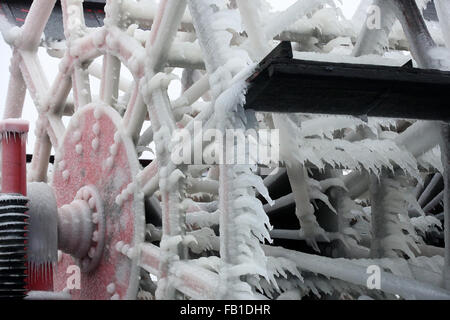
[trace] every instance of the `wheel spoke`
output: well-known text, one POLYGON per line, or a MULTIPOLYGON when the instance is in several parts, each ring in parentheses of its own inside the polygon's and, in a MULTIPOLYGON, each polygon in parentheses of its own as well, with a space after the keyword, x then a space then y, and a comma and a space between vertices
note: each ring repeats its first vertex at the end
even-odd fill
POLYGON ((19 118, 22 114, 23 107, 26 93, 26 85, 21 72, 20 67, 21 58, 17 50, 15 50, 11 59, 10 76, 6 101, 6 106, 5 111, 3 117, 4 119, 13 118, 19 118))
POLYGON ((157 162, 158 161, 154 160, 145 168, 138 174, 137 179, 140 189, 142 189, 146 197, 151 197, 157 189, 159 187, 158 166, 157 162))
MULTIPOLYGON (((100 91, 100 99, 110 106, 114 106, 117 103, 119 87, 121 62, 117 57, 107 52, 103 58, 102 77, 100 91)), ((111 28, 118 26, 121 20, 121 10, 120 4, 116 1, 112 1, 108 0, 105 8, 106 12, 105 22, 105 26, 111 28)), ((112 35, 108 34, 106 38, 106 43, 108 43, 109 37, 112 35)))
POLYGON ((66 112, 73 113, 74 110, 66 110, 66 104, 67 98, 72 88, 72 82, 71 77, 64 72, 59 72, 50 90, 49 95, 49 113, 52 114, 61 116, 66 112))
POLYGON ((147 147, 153 140, 154 135, 153 128, 152 126, 149 126, 142 134, 139 139, 137 145, 139 147, 147 147))
POLYGON ((135 84, 130 97, 122 122, 125 129, 126 127, 127 135, 131 137, 136 144, 137 144, 141 130, 147 114, 146 106, 142 97, 139 89, 138 84, 135 84))
POLYGON ((36 139, 34 147, 33 156, 31 166, 31 171, 29 175, 29 181, 34 182, 47 182, 47 175, 49 159, 51 152, 52 145, 44 127, 42 123, 43 119, 39 119, 37 123, 36 134, 36 139))
POLYGON ((76 39, 80 37, 84 32, 85 24, 83 8, 83 4, 82 1, 78 1, 62 0, 61 3, 63 15, 64 32, 66 39, 76 39))
POLYGON ((61 142, 65 132, 65 128, 60 116, 54 115, 48 115, 48 125, 47 132, 52 144, 55 149, 57 149, 61 146, 61 142))
POLYGON ((42 109, 43 103, 47 93, 49 89, 49 84, 39 60, 35 53, 27 52, 21 52, 22 59, 22 63, 20 65, 23 77, 27 86, 28 91, 38 109, 42 109))
POLYGON ((191 105, 198 100, 205 94, 209 91, 210 87, 208 75, 205 75, 197 81, 191 86, 186 90, 183 93, 178 99, 173 102, 173 108, 180 108, 191 105))
POLYGON ((186 8, 186 1, 184 0, 175 1, 169 0, 161 0, 156 18, 153 23, 149 38, 147 41, 147 55, 150 60, 147 67, 155 73, 162 69, 167 59, 167 55, 173 43, 175 36, 186 8))
POLYGON ((244 0, 235 0, 241 14, 243 20, 243 24, 248 35, 252 48, 251 52, 254 60, 259 61, 269 53, 271 48, 270 47, 266 36, 263 31, 264 29, 262 24, 260 18, 257 6, 257 3, 244 0))
MULTIPOLYGON (((100 80, 102 79, 102 72, 103 68, 101 64, 94 62, 88 67, 89 74, 96 78, 100 80)), ((132 81, 131 81, 124 77, 120 77, 119 86, 119 90, 123 92, 128 92, 132 86, 132 81)))
POLYGON ((57 0, 48 0, 46 1, 33 1, 29 12, 25 20, 24 24, 22 28, 22 37, 21 48, 27 50, 31 51, 36 49, 40 42, 42 34, 52 11, 57 0))
POLYGON ((75 105, 75 110, 78 110, 79 108, 88 104, 92 101, 89 78, 87 70, 82 68, 76 65, 73 73, 72 78, 73 93, 75 105))
POLYGON ((103 59, 103 64, 101 85, 100 92, 100 99, 107 104, 112 106, 117 103, 119 86, 120 70, 121 65, 120 60, 116 57, 110 54, 106 54, 103 59))

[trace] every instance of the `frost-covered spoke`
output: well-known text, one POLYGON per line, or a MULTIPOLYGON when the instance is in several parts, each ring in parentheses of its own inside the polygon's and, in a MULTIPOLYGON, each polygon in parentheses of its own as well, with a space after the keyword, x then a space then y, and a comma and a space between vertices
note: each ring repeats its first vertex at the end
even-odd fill
POLYGON ((33 1, 30 11, 25 20, 22 32, 21 47, 26 50, 35 50, 38 46, 43 32, 52 11, 57 0, 49 0, 47 1, 33 1))
POLYGON ((430 182, 423 191, 420 196, 418 200, 419 205, 423 206, 426 205, 425 201, 430 197, 430 193, 433 192, 437 185, 440 181, 442 179, 442 175, 439 173, 435 174, 430 182))
POLYGON ((140 94, 139 85, 135 84, 131 92, 130 98, 128 103, 126 109, 123 120, 123 124, 127 131, 127 134, 132 137, 133 141, 138 142, 140 132, 146 116, 147 115, 147 111, 142 95, 140 94))
POLYGON ((72 78, 72 85, 74 90, 75 110, 90 103, 92 99, 91 94, 89 82, 89 78, 87 72, 87 70, 83 69, 76 65, 72 78))
POLYGON ((138 174, 137 180, 141 187, 145 195, 145 196, 150 197, 152 196, 159 186, 158 167, 157 160, 155 160, 138 174))
POLYGON ((72 82, 71 77, 64 72, 60 71, 54 81, 50 90, 50 101, 48 101, 48 105, 49 109, 48 112, 55 115, 62 116, 64 113, 73 114, 75 107, 73 106, 72 108, 68 107, 67 102, 68 96, 72 88, 72 82))
MULTIPOLYGON (((168 299, 174 298, 179 295, 171 282, 173 262, 187 257, 187 249, 183 241, 186 231, 184 213, 180 210, 183 206, 185 177, 181 167, 179 168, 171 161, 169 148, 171 144, 170 137, 176 128, 176 124, 167 90, 171 78, 163 73, 157 73, 162 69, 166 59, 165 53, 171 47, 180 22, 186 7, 185 1, 162 0, 159 5, 158 13, 153 23, 151 32, 147 41, 146 48, 149 58, 146 62, 146 75, 140 82, 143 98, 147 106, 153 129, 159 172, 159 187, 161 192, 163 235, 161 240, 162 256, 160 263, 160 278, 156 292, 156 297, 168 299)), ((150 191, 146 190, 147 194, 153 192, 152 187, 150 191)))
POLYGON ((207 75, 203 76, 186 90, 183 93, 178 99, 173 102, 173 108, 180 108, 192 105, 193 104, 209 91, 210 87, 209 79, 207 75))
MULTIPOLYGON (((100 80, 102 79, 102 66, 100 63, 92 62, 88 68, 89 74, 100 80)), ((126 78, 122 77, 120 77, 119 85, 119 89, 123 92, 127 92, 131 86, 132 84, 130 80, 126 78)))
MULTIPOLYGON (((68 51, 72 50, 71 43, 83 36, 86 32, 85 27, 85 23, 83 11, 83 4, 79 1, 65 0, 62 2, 63 16, 63 20, 65 28, 65 32, 66 38, 71 40, 68 47, 68 51)), ((92 99, 91 94, 88 74, 86 68, 82 66, 82 61, 79 60, 73 67, 72 79, 73 93, 75 105, 75 110, 90 103, 92 99)))
MULTIPOLYGON (((120 72, 121 62, 117 57, 107 52, 103 59, 102 75, 100 91, 100 98, 107 104, 113 106, 117 102, 119 86, 120 72)), ((121 11, 120 2, 114 1, 107 1, 107 4, 105 8, 106 15, 105 20, 105 26, 110 27, 116 26, 121 23, 121 11)), ((112 36, 107 36, 106 42, 115 40, 109 38, 112 36)))
MULTIPOLYGON (((317 256, 276 247, 265 246, 264 250, 266 254, 275 257, 282 257, 295 262, 302 269, 315 273, 322 274, 327 277, 331 277, 343 280, 357 285, 366 286, 367 276, 366 275, 367 268, 351 261, 343 259, 333 259, 317 256)), ((450 293, 444 289, 430 285, 426 285, 415 280, 406 279, 402 277, 392 275, 392 273, 382 272, 381 279, 381 287, 383 291, 393 294, 398 294, 406 298, 415 299, 441 299, 445 300, 450 298, 450 293)))
MULTIPOLYGON (((273 118, 275 127, 280 129, 280 138, 281 140, 288 142, 280 147, 281 160, 286 163, 287 174, 293 192, 293 196, 296 205, 296 209, 295 213, 299 221, 301 228, 301 234, 306 238, 308 243, 317 251, 319 251, 316 241, 316 237, 320 235, 324 238, 327 239, 325 232, 318 224, 314 215, 314 209, 310 201, 307 184, 307 173, 304 165, 297 160, 291 153, 289 149, 298 144, 296 139, 297 135, 290 135, 289 132, 295 132, 296 128, 292 120, 287 115, 274 115, 273 118)), ((302 152, 299 148, 296 153, 302 152)))
POLYGON ((22 113, 23 106, 25 98, 26 90, 26 85, 21 72, 20 67, 20 62, 21 60, 19 54, 16 53, 11 57, 10 75, 7 98, 5 103, 10 107, 5 109, 5 111, 2 118, 18 118, 22 113))
POLYGON ((33 182, 46 182, 47 178, 48 164, 52 146, 49 138, 47 134, 42 127, 41 121, 38 121, 36 131, 36 140, 33 153, 33 159, 31 165, 31 171, 29 174, 28 179, 33 182))
POLYGON ((42 108, 43 100, 46 94, 49 89, 49 84, 36 53, 26 52, 21 53, 22 58, 21 69, 28 91, 38 109, 42 108))
MULTIPOLYGON (((143 27, 148 28, 152 26, 158 14, 158 4, 154 1, 146 1, 139 3, 133 0, 124 0, 122 7, 124 11, 128 12, 131 20, 137 23, 143 27)), ((185 12, 181 20, 181 24, 176 27, 181 27, 182 31, 193 31, 192 21, 188 13, 185 12)))
MULTIPOLYGON (((137 145, 137 147, 142 149, 149 145, 153 140, 154 132, 153 133, 153 129, 150 125, 140 136, 137 145)), ((140 150, 138 150, 138 153, 142 151, 140 150)))
POLYGON ((266 36, 263 31, 263 27, 259 11, 260 1, 253 1, 237 0, 236 2, 241 14, 243 20, 243 24, 247 33, 252 47, 251 49, 252 55, 255 60, 260 60, 270 51, 270 47, 267 40, 266 36))
POLYGON ((121 64, 119 59, 111 54, 106 54, 103 60, 103 72, 101 85, 100 92, 100 97, 106 104, 112 105, 117 102, 119 85, 120 69, 121 64))
MULTIPOLYGON (((258 241, 271 240, 267 230, 269 222, 263 211, 261 203, 256 199, 251 177, 253 173, 248 165, 236 166, 222 164, 218 167, 220 172, 219 184, 220 236, 221 234, 220 253, 223 264, 220 268, 219 276, 221 289, 217 294, 217 298, 247 298, 252 297, 256 294, 248 283, 244 283, 239 279, 246 276, 251 282, 261 276, 268 279, 272 277, 265 272, 265 258, 258 241)), ((241 83, 237 83, 227 91, 223 89, 231 84, 232 78, 236 74, 249 63, 249 57, 243 59, 236 65, 226 62, 237 58, 242 52, 227 45, 226 39, 230 40, 231 34, 220 24, 222 11, 227 8, 225 2, 221 1, 216 2, 217 10, 207 5, 206 1, 188 1, 189 7, 200 44, 205 54, 206 67, 209 74, 214 106, 217 115, 223 124, 219 127, 224 133, 226 129, 235 129, 242 130, 246 127, 241 121, 236 119, 235 113, 241 112, 244 87, 241 83), (225 124, 227 119, 231 120, 229 125, 225 124), (218 52, 212 48, 220 48, 218 52)), ((225 160, 228 152, 234 152, 224 147, 223 152, 225 160)))
POLYGON ((147 39, 147 52, 149 57, 148 68, 154 72, 161 70, 167 58, 166 54, 172 45, 178 28, 186 8, 186 1, 184 0, 177 1, 167 0, 162 0, 159 5, 158 12, 152 26, 149 39, 147 39))
MULTIPOLYGON (((23 27, 11 28, 0 19, 0 30, 13 52, 4 118, 24 118, 24 102, 27 90, 37 111, 33 156, 27 180, 50 184, 62 212, 84 216, 64 224, 63 229, 81 232, 60 232, 61 243, 81 244, 80 258, 64 248, 53 276, 59 291, 66 287, 66 267, 76 264, 81 265, 82 288, 71 292, 71 298, 132 299, 330 299, 450 299, 448 123, 403 119, 251 111, 245 101, 259 90, 266 90, 277 81, 276 68, 290 69, 295 62, 278 49, 271 51, 281 40, 291 42, 293 60, 313 60, 320 66, 330 63, 382 66, 403 67, 402 73, 447 75, 434 70, 422 72, 417 67, 450 71, 450 28, 448 22, 450 7, 445 0, 435 0, 439 23, 426 20, 420 11, 428 1, 363 0, 352 20, 343 15, 340 2, 329 0, 298 0, 279 12, 277 0, 106 0, 104 26, 94 28, 85 25, 86 2, 79 0, 61 0, 65 40, 56 44, 43 33, 56 0, 34 0, 23 27), (55 78, 47 75, 52 70, 40 61, 40 44, 60 60, 55 78), (379 266, 381 289, 368 289, 369 269, 379 266), (265 147, 273 147, 278 154, 268 162, 260 158, 265 147), (274 133, 278 140, 258 141, 266 132, 274 133), (178 133, 187 134, 189 139, 176 140, 178 133), (365 11, 371 5, 381 12, 365 11), (404 65, 413 58, 414 68, 404 65), (54 153, 54 166, 48 164, 54 153)), ((391 102, 396 105, 415 94, 403 91, 391 102)), ((323 88, 323 100, 330 99, 332 88, 323 88)), ((349 104, 361 101, 348 94, 349 104)))
POLYGON ((65 131, 65 127, 60 117, 55 115, 51 115, 49 116, 48 117, 48 124, 47 131, 52 142, 53 147, 56 149, 61 146, 61 141, 65 131))
MULTIPOLYGON (((162 209, 163 236, 161 243, 163 254, 161 261, 161 278, 158 283, 157 297, 164 298, 174 298, 176 294, 170 280, 171 264, 177 257, 182 258, 186 258, 186 250, 181 242, 182 237, 185 233, 185 218, 183 213, 181 212, 184 186, 184 174, 171 161, 168 147, 171 143, 170 138, 171 134, 175 129, 175 121, 171 116, 170 110, 171 106, 166 92, 167 88, 167 82, 166 84, 150 93, 152 97, 149 113, 155 132, 156 155, 158 160, 159 176, 159 186, 161 193, 162 209), (157 108, 162 112, 155 113, 157 108)), ((159 73, 155 78, 159 76, 164 76, 159 73)), ((158 81, 158 79, 153 79, 153 81, 158 81)), ((147 185, 143 188, 148 189, 147 185)), ((148 183, 152 183, 151 179, 148 183)))
POLYGON ((404 1, 392 0, 392 4, 394 7, 395 12, 399 20, 402 25, 411 48, 411 53, 421 67, 426 68, 436 68, 438 69, 442 67, 440 63, 432 56, 431 49, 436 48, 436 44, 432 38, 425 23, 422 15, 419 10, 415 1, 404 1))

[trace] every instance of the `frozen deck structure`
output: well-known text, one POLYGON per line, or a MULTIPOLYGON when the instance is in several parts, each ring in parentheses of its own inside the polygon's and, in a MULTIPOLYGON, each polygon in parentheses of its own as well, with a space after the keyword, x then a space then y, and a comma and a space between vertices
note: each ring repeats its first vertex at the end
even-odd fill
POLYGON ((379 117, 413 119, 450 121, 450 110, 448 96, 450 89, 450 72, 413 68, 411 64, 400 67, 395 67, 341 63, 319 62, 294 59, 290 42, 283 42, 262 61, 253 75, 247 80, 250 85, 246 98, 246 108, 264 112, 287 113, 304 113, 338 115, 350 115, 358 117, 379 117))

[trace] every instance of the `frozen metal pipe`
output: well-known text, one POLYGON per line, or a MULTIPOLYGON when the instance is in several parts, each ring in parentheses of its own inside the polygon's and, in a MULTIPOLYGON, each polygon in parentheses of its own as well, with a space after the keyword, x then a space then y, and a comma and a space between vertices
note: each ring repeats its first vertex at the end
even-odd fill
POLYGON ((430 33, 415 0, 390 0, 393 6, 393 9, 402 26, 410 47, 411 54, 417 62, 420 67, 430 69, 439 69, 440 65, 431 55, 429 51, 437 46, 430 33))
POLYGON ((27 88, 20 69, 21 57, 16 51, 11 58, 10 74, 10 78, 8 86, 6 102, 6 107, 4 111, 3 117, 4 119, 13 118, 17 118, 21 117, 27 88))
POLYGON ((444 190, 443 190, 433 198, 423 209, 424 212, 426 213, 433 209, 435 207, 443 200, 444 190))
MULTIPOLYGON (((368 277, 370 276, 366 267, 357 264, 347 259, 335 259, 296 251, 285 249, 281 247, 275 247, 264 245, 263 249, 268 256, 279 257, 283 257, 296 263, 300 269, 306 270, 314 273, 318 273, 330 277, 343 280, 361 286, 367 286, 368 277)), ((380 290, 392 294, 397 294, 407 299, 442 300, 450 300, 450 291, 428 284, 411 279, 397 276, 387 272, 380 271, 381 281, 380 290)))
POLYGON ((36 50, 40 42, 42 34, 54 7, 56 0, 37 0, 33 1, 28 14, 22 27, 21 49, 30 50, 36 50))
POLYGON ((279 179, 285 174, 286 174, 286 168, 276 168, 272 173, 265 178, 264 179, 264 185, 268 188, 275 182, 279 179))

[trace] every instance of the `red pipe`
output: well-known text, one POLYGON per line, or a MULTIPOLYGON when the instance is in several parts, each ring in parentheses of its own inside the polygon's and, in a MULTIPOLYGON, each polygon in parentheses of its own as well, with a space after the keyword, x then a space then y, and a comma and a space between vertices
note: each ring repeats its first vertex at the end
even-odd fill
POLYGON ((28 122, 20 119, 7 119, 0 122, 0 132, 2 143, 2 193, 18 193, 26 196, 27 191, 26 186, 26 139, 29 128, 28 122))
MULTIPOLYGON (((28 121, 17 119, 8 119, 0 121, 0 135, 2 142, 2 176, 1 193, 19 193, 26 197, 27 193, 26 164, 26 140, 29 127, 28 121)), ((27 290, 32 291, 53 291, 53 269, 51 263, 41 265, 33 267, 29 262, 27 265, 27 290)))

